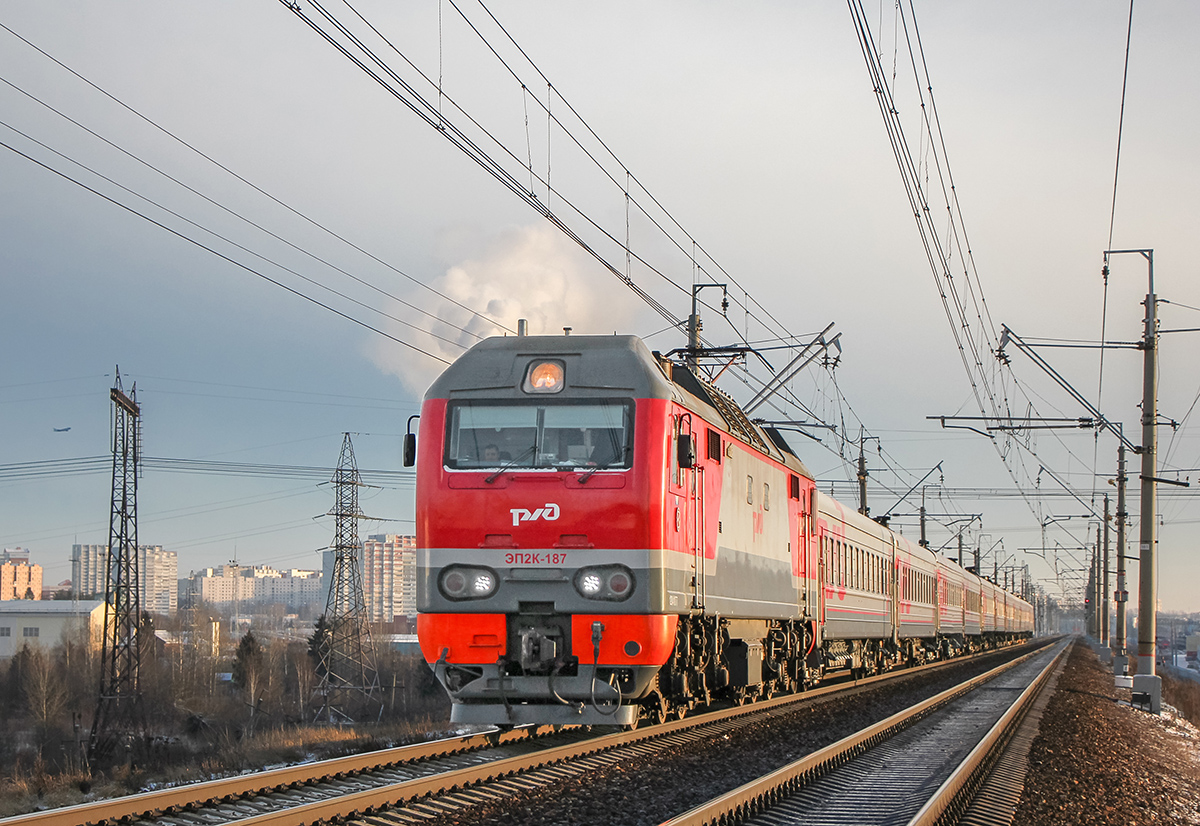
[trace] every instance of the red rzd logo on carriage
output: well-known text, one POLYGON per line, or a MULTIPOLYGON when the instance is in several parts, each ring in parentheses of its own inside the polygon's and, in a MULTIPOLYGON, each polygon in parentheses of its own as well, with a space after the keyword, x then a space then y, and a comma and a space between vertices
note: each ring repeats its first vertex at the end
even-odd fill
POLYGON ((514 508, 509 510, 512 515, 514 527, 519 526, 519 523, 536 521, 540 519, 547 521, 554 521, 558 519, 560 515, 560 509, 558 504, 552 503, 548 503, 544 506, 532 511, 522 508, 514 508))

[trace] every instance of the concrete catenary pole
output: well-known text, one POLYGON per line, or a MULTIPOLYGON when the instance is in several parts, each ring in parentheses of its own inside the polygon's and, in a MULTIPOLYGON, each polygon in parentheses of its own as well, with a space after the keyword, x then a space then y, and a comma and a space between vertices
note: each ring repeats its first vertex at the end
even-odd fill
POLYGON ((1125 447, 1123 441, 1118 447, 1117 502, 1117 536, 1116 540, 1117 574, 1115 599, 1116 603, 1116 617, 1113 642, 1113 653, 1115 658, 1121 657, 1120 663, 1114 658, 1114 669, 1119 673, 1124 674, 1124 667, 1127 662, 1126 617, 1127 588, 1126 575, 1126 539, 1125 532, 1128 515, 1126 509, 1126 470, 1125 447))
POLYGON ((1110 603, 1111 595, 1109 578, 1110 562, 1110 510, 1109 497, 1105 494, 1104 501, 1103 550, 1102 587, 1100 593, 1101 619, 1100 642, 1107 645, 1109 641, 1109 624, 1111 620, 1110 603))
POLYGON ((1156 554, 1156 482, 1157 428, 1157 331, 1156 297, 1154 291, 1152 250, 1143 252, 1147 259, 1149 268, 1149 289, 1145 302, 1145 325, 1143 341, 1144 361, 1142 416, 1141 489, 1139 539, 1139 567, 1138 674, 1155 675, 1157 566, 1156 554))

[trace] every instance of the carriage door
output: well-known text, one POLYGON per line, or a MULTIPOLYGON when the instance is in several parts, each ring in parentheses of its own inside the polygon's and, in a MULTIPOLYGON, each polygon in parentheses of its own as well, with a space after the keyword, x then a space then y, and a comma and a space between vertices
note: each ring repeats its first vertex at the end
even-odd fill
POLYGON ((898 562, 899 551, 894 534, 888 538, 887 552, 889 557, 887 564, 889 573, 888 589, 889 593, 893 642, 898 642, 900 629, 899 603, 902 594, 900 588, 900 570, 898 562))

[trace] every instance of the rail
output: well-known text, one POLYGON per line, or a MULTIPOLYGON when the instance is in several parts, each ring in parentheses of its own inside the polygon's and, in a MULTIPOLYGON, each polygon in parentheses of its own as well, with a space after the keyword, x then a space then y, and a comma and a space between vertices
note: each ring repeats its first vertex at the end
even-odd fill
MULTIPOLYGON (((1039 648, 913 706, 865 729, 664 822, 661 826, 709 826, 741 822, 795 792, 832 769, 851 760, 892 737, 940 707, 971 691, 1002 673, 1034 657, 1043 649, 1039 648)), ((989 745, 981 742, 967 759, 975 759, 970 768, 960 767, 918 814, 922 819, 912 821, 908 826, 926 826, 933 823, 952 805, 959 805, 957 795, 969 783, 979 779, 979 761, 989 752, 999 736, 1019 716, 1018 705, 1022 710, 1034 695, 1033 686, 1040 687, 1064 652, 1060 652, 984 739, 989 745)))
MULTIPOLYGON (((696 728, 759 713, 837 693, 857 693, 885 681, 896 681, 966 663, 970 658, 957 658, 856 680, 848 680, 747 705, 705 713, 643 729, 618 732, 560 746, 549 745, 532 753, 482 762, 475 766, 447 771, 263 813, 236 820, 240 824, 311 823, 335 817, 367 813, 430 794, 483 781, 696 728)), ((416 761, 535 739, 551 740, 545 729, 477 734, 411 745, 187 785, 1 819, 0 826, 62 826, 152 818, 168 812, 247 797, 260 797, 277 791, 416 761)), ((1025 644, 1040 650, 1040 642, 1025 644)))

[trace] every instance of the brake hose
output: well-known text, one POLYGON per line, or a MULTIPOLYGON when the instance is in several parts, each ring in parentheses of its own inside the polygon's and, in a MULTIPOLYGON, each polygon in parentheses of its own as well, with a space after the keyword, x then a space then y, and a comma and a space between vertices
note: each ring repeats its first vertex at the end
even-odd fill
POLYGON ((619 687, 614 686, 607 682, 601 683, 615 690, 617 696, 617 700, 611 711, 606 711, 599 706, 595 696, 595 689, 598 682, 598 668, 599 648, 604 629, 603 623, 597 621, 592 623, 593 667, 590 695, 592 707, 599 713, 606 716, 614 716, 620 708, 623 700, 623 695, 619 687))

